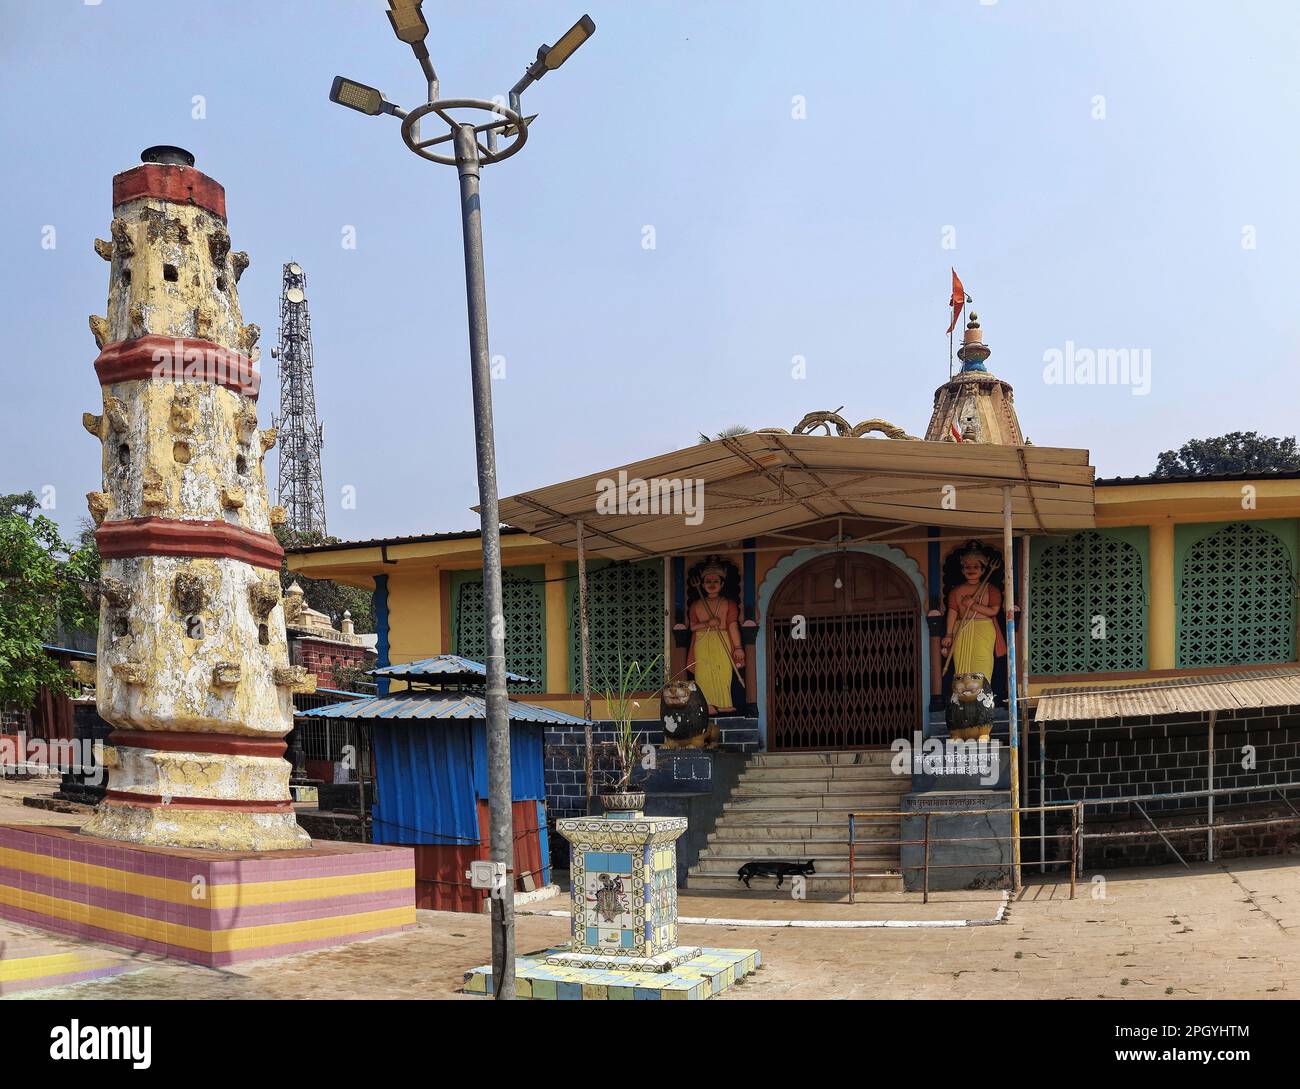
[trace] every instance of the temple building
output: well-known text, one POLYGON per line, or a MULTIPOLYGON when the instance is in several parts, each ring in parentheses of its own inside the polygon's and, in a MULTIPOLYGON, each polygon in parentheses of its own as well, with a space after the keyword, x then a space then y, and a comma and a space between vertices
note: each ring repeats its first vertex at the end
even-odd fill
POLYGON ((345 611, 337 629, 328 615, 310 607, 299 584, 295 581, 282 595, 290 664, 302 667, 315 677, 318 688, 341 688, 351 674, 365 669, 374 657, 375 635, 357 635, 350 612, 345 611))
MULTIPOLYGON (((583 715, 578 568, 585 567, 593 719, 608 717, 600 692, 614 683, 619 661, 659 662, 663 681, 696 685, 710 712, 710 732, 683 745, 667 734, 656 690, 640 700, 648 739, 661 755, 646 784, 652 798, 671 795, 693 820, 677 856, 690 888, 734 888, 737 860, 780 850, 821 860, 807 887, 834 894, 846 887, 848 813, 861 810, 900 811, 939 791, 971 788, 969 778, 900 774, 888 764, 900 745, 950 737, 953 676, 984 674, 994 740, 1009 741, 1008 704, 1017 696, 1017 764, 980 786, 990 795, 1064 808, 1023 814, 1018 834, 1023 864, 1067 857, 1065 806, 1082 803, 1084 854, 1118 863, 1281 849, 1296 827, 1270 824, 1252 838, 1240 822, 1295 815, 1272 788, 1300 778, 1300 676, 1296 655, 1300 474, 1095 480, 1088 451, 1036 445, 1025 439, 1009 382, 993 373, 981 323, 971 313, 958 354, 961 369, 937 390, 923 439, 888 421, 814 411, 794 425, 725 437, 501 500, 507 669, 535 680, 517 688, 531 702, 583 715), (1159 837, 1151 824, 1201 831, 1159 837), (1257 763, 1242 769, 1242 745, 1251 745, 1257 763), (1014 634, 1003 627, 1007 604, 1016 618, 1014 634)), ((291 571, 373 590, 380 665, 444 654, 483 655, 480 535, 464 531, 333 544, 291 551, 291 571)), ((547 732, 547 799, 550 820, 586 812, 602 752, 587 760, 582 729, 547 732)), ((867 872, 886 888, 913 880, 896 846, 868 854, 867 872)))

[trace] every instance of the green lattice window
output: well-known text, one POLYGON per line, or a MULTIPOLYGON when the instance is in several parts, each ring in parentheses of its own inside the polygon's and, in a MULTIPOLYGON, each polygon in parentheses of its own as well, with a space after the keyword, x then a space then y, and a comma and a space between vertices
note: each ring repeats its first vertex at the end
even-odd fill
POLYGON ((1085 530, 1066 539, 1036 538, 1031 542, 1031 583, 1029 617, 1031 672, 1048 675, 1142 670, 1146 668, 1147 618, 1146 569, 1147 533, 1145 529, 1085 530))
MULTIPOLYGON (((535 679, 535 684, 510 684, 511 692, 544 692, 546 688, 546 630, 544 568, 540 566, 511 567, 503 572, 503 608, 506 642, 506 666, 509 671, 535 679)), ((453 572, 451 579, 452 635, 453 652, 476 661, 484 660, 486 635, 483 617, 481 572, 453 572)))
MULTIPOLYGON (((634 660, 646 666, 657 657, 661 659, 654 685, 662 683, 662 660, 665 638, 665 622, 662 560, 650 560, 636 563, 613 563, 601 566, 588 564, 588 609, 590 636, 592 690, 597 693, 617 686, 620 654, 625 665, 634 660)), ((568 603, 570 622, 570 678, 575 691, 581 690, 580 634, 576 564, 569 564, 568 603)))
POLYGON ((1184 667, 1286 662, 1295 660, 1296 602, 1296 522, 1270 520, 1212 525, 1185 525, 1176 528, 1177 666, 1184 667))

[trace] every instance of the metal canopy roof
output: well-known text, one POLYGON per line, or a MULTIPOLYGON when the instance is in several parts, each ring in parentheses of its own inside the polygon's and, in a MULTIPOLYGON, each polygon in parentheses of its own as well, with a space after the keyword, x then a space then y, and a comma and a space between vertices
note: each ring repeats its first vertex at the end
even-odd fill
MULTIPOLYGON (((412 662, 376 668, 366 672, 372 675, 397 679, 423 680, 429 683, 440 683, 447 684, 459 681, 482 683, 486 682, 486 668, 484 664, 453 654, 443 654, 412 662)), ((505 678, 509 683, 535 683, 532 679, 506 671, 505 678)))
POLYGON ((1036 533, 1069 532, 1094 526, 1093 472, 1086 450, 1059 448, 756 432, 713 441, 500 500, 500 521, 560 545, 576 546, 576 520, 583 520, 585 546, 593 554, 612 559, 634 559, 696 551, 829 518, 845 517, 986 531, 1002 528, 1002 487, 1012 486, 1014 528, 1036 533), (703 481, 704 496, 699 524, 690 525, 682 512, 597 514, 597 499, 622 472, 628 481, 703 481), (945 484, 956 489, 945 506, 945 484))
MULTIPOLYGON (((385 696, 372 696, 296 712, 296 717, 307 718, 410 720, 486 720, 487 714, 485 697, 472 693, 446 693, 434 691, 411 691, 385 696)), ((509 721, 548 725, 584 725, 586 720, 549 708, 511 700, 506 703, 509 721)))
POLYGON ((1300 669, 1293 667, 1274 670, 1244 671, 1150 682, 1129 686, 1055 688, 1042 692, 1034 720, 1045 722, 1157 715, 1300 705, 1300 669))

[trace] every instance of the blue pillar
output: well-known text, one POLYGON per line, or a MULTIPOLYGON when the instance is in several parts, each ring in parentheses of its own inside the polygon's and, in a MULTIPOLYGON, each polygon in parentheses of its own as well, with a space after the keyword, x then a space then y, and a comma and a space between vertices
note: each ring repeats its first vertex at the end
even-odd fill
POLYGON ((939 538, 941 531, 938 527, 930 526, 927 530, 927 535, 930 539, 927 546, 927 573, 928 591, 930 599, 927 609, 937 607, 943 610, 942 591, 942 580, 940 546, 939 538))
POLYGON ((743 547, 748 550, 743 553, 743 607, 744 613, 742 619, 755 620, 756 598, 756 554, 752 551, 756 546, 756 537, 743 539, 743 547))
MULTIPOLYGON (((943 596, 940 535, 941 531, 939 527, 929 526, 926 533, 930 539, 927 545, 927 595, 929 600, 926 606, 927 614, 930 609, 937 608, 946 615, 946 608, 943 596)), ((943 710, 944 704, 942 694, 943 676, 939 677, 938 683, 940 690, 939 694, 926 693, 926 704, 931 712, 943 710)), ((929 655, 931 651, 929 639, 923 653, 929 655)), ((927 715, 925 726, 927 736, 929 731, 929 720, 927 715)), ((927 615, 927 633, 930 629, 929 620, 927 615)))

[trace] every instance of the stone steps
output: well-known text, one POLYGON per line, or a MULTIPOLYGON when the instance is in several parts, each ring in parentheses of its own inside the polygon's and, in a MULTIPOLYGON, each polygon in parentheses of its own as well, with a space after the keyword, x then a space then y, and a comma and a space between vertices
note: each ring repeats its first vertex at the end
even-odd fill
MULTIPOLYGON (((686 880, 686 889, 700 891, 759 892, 789 895, 792 886, 788 877, 779 890, 776 886, 776 879, 769 877, 753 877, 749 889, 733 875, 696 874, 693 870, 686 880)), ((817 874, 804 877, 806 893, 809 899, 838 897, 850 892, 848 875, 826 875, 817 874)), ((902 891, 902 874, 887 872, 857 873, 853 886, 857 893, 877 891, 902 891)))
MULTIPOLYGON (((751 755, 686 881, 686 888, 707 891, 744 891, 735 874, 745 862, 778 859, 796 862, 815 860, 819 873, 803 876, 807 896, 839 897, 849 890, 849 813, 898 811, 902 796, 911 789, 910 776, 895 776, 890 764, 894 754, 887 749, 841 752, 760 753, 751 755)), ((896 820, 858 820, 856 830, 855 887, 863 891, 902 889, 897 841, 901 828, 896 820)), ((791 886, 789 879, 776 891, 776 878, 751 877, 751 890, 786 892, 791 886)))
POLYGON ((738 825, 766 825, 789 824, 827 826, 839 826, 844 832, 844 837, 847 842, 848 813, 864 812, 864 807, 841 808, 761 808, 725 809, 719 820, 719 825, 725 823, 738 825))
MULTIPOLYGON (((757 843, 764 842, 778 845, 790 842, 839 842, 848 845, 848 822, 820 824, 805 823, 777 824, 745 823, 730 822, 718 826, 707 836, 707 845, 735 842, 757 843)), ((855 830, 859 842, 883 839, 896 840, 900 839, 900 825, 896 822, 889 824, 883 822, 863 826, 855 830)))
POLYGON ((869 781, 891 782, 897 778, 889 764, 814 764, 806 765, 796 764, 791 767, 749 768, 745 771, 745 782, 825 782, 829 780, 869 781))
MULTIPOLYGON (((703 858, 691 872, 702 876, 730 874, 734 879, 740 867, 749 862, 769 862, 769 857, 756 858, 751 855, 736 855, 732 857, 721 857, 703 858)), ((799 856, 770 856, 794 863, 814 861, 817 875, 827 876, 834 875, 846 876, 849 870, 847 853, 841 857, 829 857, 812 853, 799 856)), ((856 873, 878 873, 897 868, 898 860, 882 853, 871 857, 857 856, 854 861, 856 873)))
POLYGON ((872 750, 821 752, 753 753, 746 768, 746 772, 752 769, 778 767, 813 767, 830 765, 841 766, 888 766, 896 755, 889 749, 874 749, 872 750))
POLYGON ((737 795, 734 791, 723 807, 724 813, 731 811, 740 813, 765 812, 797 812, 801 811, 838 812, 846 824, 849 814, 873 809, 885 811, 895 810, 904 791, 882 791, 824 794, 787 794, 737 795))
POLYGON ((787 779, 757 780, 743 779, 732 792, 730 798, 773 796, 800 797, 816 797, 822 795, 842 796, 863 794, 899 797, 911 787, 900 782, 899 777, 891 775, 885 778, 825 779, 792 781, 787 779))
MULTIPOLYGON (((771 858, 795 860, 840 857, 847 859, 849 850, 846 838, 809 838, 803 839, 761 842, 741 840, 721 841, 707 844, 701 852, 700 858, 736 858, 743 862, 771 858)), ((858 842, 857 847, 858 858, 872 856, 884 857, 898 849, 894 844, 874 845, 869 842, 858 842)))

